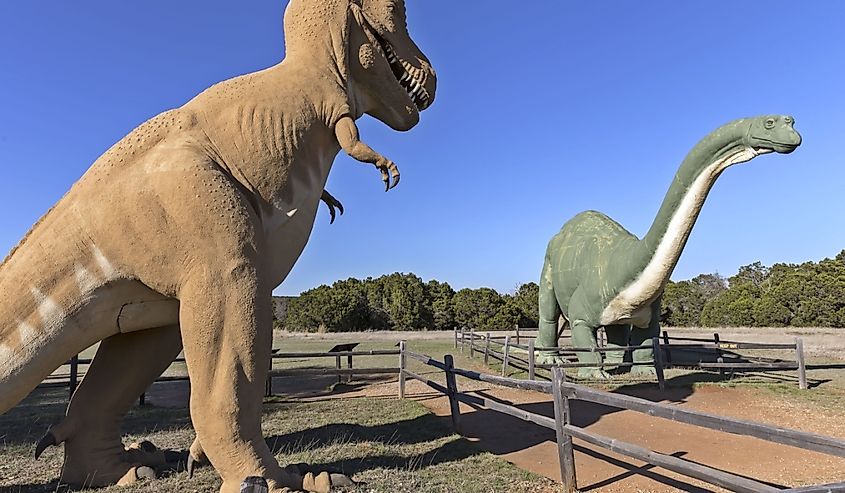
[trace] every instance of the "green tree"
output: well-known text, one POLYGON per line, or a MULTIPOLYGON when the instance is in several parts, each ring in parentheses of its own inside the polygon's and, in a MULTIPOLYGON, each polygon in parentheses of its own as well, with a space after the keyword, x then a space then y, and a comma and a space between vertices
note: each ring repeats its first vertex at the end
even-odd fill
POLYGON ((431 280, 426 285, 433 325, 431 329, 438 330, 449 330, 453 328, 455 324, 455 317, 452 302, 455 292, 448 283, 431 280))
POLYGON ((732 285, 725 291, 705 303, 701 316, 701 324, 706 327, 745 326, 754 326, 754 320, 753 311, 761 290, 751 282, 746 281, 736 285, 732 285))
POLYGON ((313 332, 318 330, 323 322, 325 310, 328 305, 329 293, 331 289, 329 286, 322 285, 318 287, 301 293, 299 297, 291 300, 289 305, 286 319, 284 325, 287 330, 296 331, 313 332))
POLYGON ((466 288, 458 291, 453 298, 453 307, 456 323, 461 326, 481 331, 504 329, 509 327, 497 327, 493 325, 493 318, 504 303, 503 299, 495 290, 487 288, 470 289, 466 288))
POLYGON ((706 303, 727 289, 726 280, 718 274, 701 274, 690 280, 675 282, 670 281, 665 288, 662 303, 663 308, 671 312, 665 324, 670 326, 685 327, 701 326, 701 313, 706 303))
POLYGON ((512 298, 515 305, 519 312, 519 320, 516 322, 522 327, 539 327, 539 287, 537 283, 529 282, 519 286, 512 298))

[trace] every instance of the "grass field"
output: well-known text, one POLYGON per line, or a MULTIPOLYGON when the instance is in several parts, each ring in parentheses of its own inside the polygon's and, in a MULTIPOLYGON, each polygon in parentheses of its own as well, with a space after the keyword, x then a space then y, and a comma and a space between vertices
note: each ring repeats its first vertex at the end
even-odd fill
MULTIPOLYGON (((357 492, 460 492, 477 493, 516 491, 535 492, 556 492, 560 488, 549 480, 523 471, 491 454, 482 452, 471 443, 452 432, 448 422, 431 414, 420 404, 409 400, 362 398, 302 403, 270 398, 266 401, 263 425, 265 437, 281 463, 307 463, 318 469, 346 473, 362 484, 347 491, 357 492)), ((60 447, 49 449, 39 462, 32 459, 33 445, 48 424, 61 416, 66 396, 57 390, 46 390, 32 396, 22 405, 0 418, 0 492, 43 493, 58 491, 57 479, 62 455, 60 447)), ((136 408, 124 423, 125 441, 148 439, 161 446, 181 450, 190 445, 193 435, 186 409, 136 408)), ((220 487, 219 478, 211 468, 203 468, 191 479, 177 469, 165 471, 161 480, 125 488, 108 488, 101 490, 127 492, 179 491, 214 492, 220 487)))
MULTIPOLYGON (((281 463, 309 463, 316 468, 347 473, 363 484, 349 491, 360 492, 553 492, 562 490, 556 483, 524 471, 476 447, 473 443, 454 434, 447 419, 435 416, 414 400, 399 401, 391 396, 320 400, 288 398, 267 398, 263 423, 265 437, 281 463)), ((32 457, 33 445, 45 430, 62 417, 67 401, 67 388, 39 389, 18 407, 0 417, 0 493, 43 493, 63 490, 57 483, 62 457, 61 447, 50 448, 37 463, 32 457)), ((671 386, 743 386, 765 398, 794 403, 807 412, 817 409, 839 416, 845 407, 845 372, 841 369, 811 369, 808 373, 812 391, 799 391, 792 372, 738 374, 728 378, 712 373, 668 370, 667 383, 671 386)), ((451 333, 312 334, 308 335, 277 333, 273 346, 285 352, 324 352, 337 343, 360 342, 356 350, 389 349, 400 339, 408 339, 408 349, 442 359, 443 354, 454 354, 458 367, 482 369, 480 354, 473 359, 455 349, 451 333)), ((147 439, 162 447, 183 452, 194 439, 186 408, 145 407, 133 409, 123 425, 125 443, 147 439)), ((217 491, 220 482, 212 468, 203 468, 191 480, 175 466, 154 483, 141 483, 129 488, 107 488, 102 491, 140 492, 155 491, 217 491)), ((274 368, 334 367, 334 358, 306 359, 274 360, 274 368)), ((398 367, 399 355, 355 357, 354 367, 398 367)), ((621 376, 608 383, 592 384, 608 390, 631 385, 654 383, 621 376)), ((808 364, 843 364, 829 352, 809 355, 808 364)), ((443 374, 410 359, 409 368, 416 373, 430 373, 440 382, 443 374)), ((334 377, 321 377, 328 394, 344 395, 342 391, 330 392, 334 377)), ((185 375, 184 363, 175 363, 166 374, 185 375)), ((525 377, 524 372, 511 367, 509 376, 525 377)), ((498 363, 492 360, 488 372, 499 372, 498 363)), ((175 465, 181 457, 173 455, 175 465)))

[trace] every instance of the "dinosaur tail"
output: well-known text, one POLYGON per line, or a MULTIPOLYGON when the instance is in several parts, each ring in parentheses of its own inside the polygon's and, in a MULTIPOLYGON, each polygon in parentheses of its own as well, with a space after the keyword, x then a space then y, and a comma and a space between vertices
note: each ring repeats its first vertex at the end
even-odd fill
POLYGON ((13 407, 59 366, 79 351, 96 342, 97 334, 75 324, 73 315, 92 293, 80 288, 86 279, 84 266, 77 263, 82 246, 78 240, 81 236, 74 226, 73 219, 53 208, 38 222, 0 265, 0 290, 3 300, 0 304, 0 415, 13 407))

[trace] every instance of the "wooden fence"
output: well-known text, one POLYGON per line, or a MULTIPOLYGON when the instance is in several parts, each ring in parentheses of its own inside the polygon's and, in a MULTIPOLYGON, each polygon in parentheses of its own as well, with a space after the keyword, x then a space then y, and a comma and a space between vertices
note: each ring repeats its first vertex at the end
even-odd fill
MULTIPOLYGON (((722 374, 727 371, 772 371, 797 370, 799 389, 808 389, 802 338, 796 337, 793 344, 749 343, 720 340, 719 333, 714 334, 714 339, 671 337, 666 331, 643 346, 608 346, 601 340, 596 348, 573 347, 567 344, 571 337, 561 337, 559 347, 535 347, 533 338, 526 338, 523 330, 523 339, 527 339, 527 345, 513 342, 514 335, 495 335, 489 332, 477 333, 473 330, 455 328, 454 333, 455 346, 463 353, 468 350, 469 357, 474 357, 476 351, 483 355, 485 365, 492 358, 502 362, 502 376, 506 376, 510 366, 527 372, 530 380, 536 380, 536 368, 551 370, 552 365, 541 365, 536 363, 536 351, 553 352, 569 361, 554 366, 564 368, 596 367, 594 363, 578 363, 575 355, 580 352, 602 353, 623 352, 652 347, 655 357, 653 361, 644 363, 626 362, 608 364, 615 367, 629 367, 639 365, 654 366, 660 388, 665 388, 664 370, 670 368, 686 368, 706 370, 718 370, 722 374), (737 356, 735 350, 786 350, 795 352, 795 361, 783 361, 769 358, 737 356), (712 362, 680 357, 680 355, 702 354, 713 356, 712 362), (512 349, 519 349, 524 353, 516 354, 512 349)), ((600 368, 605 369, 604 357, 600 368)))
MULTIPOLYGON (((279 377, 309 375, 337 375, 339 383, 344 375, 349 382, 355 375, 392 374, 399 374, 399 367, 375 367, 353 368, 353 357, 392 355, 400 355, 399 349, 322 352, 282 352, 278 349, 274 349, 271 354, 271 369, 268 373, 265 385, 265 396, 272 396, 272 378, 279 377), (335 358, 335 368, 300 368, 272 369, 272 361, 279 359, 310 359, 313 358, 335 358), (341 362, 343 357, 346 357, 346 368, 342 368, 341 362)), ((78 354, 64 364, 69 367, 67 383, 58 382, 62 386, 66 385, 69 390, 69 398, 73 395, 80 377, 79 365, 90 365, 92 359, 79 358, 78 354)), ((189 381, 189 377, 184 374, 179 376, 161 376, 153 382, 184 381, 189 381)), ((145 405, 145 394, 141 394, 139 398, 139 405, 145 405)), ((173 362, 185 362, 185 358, 176 358, 173 362)), ((56 386, 55 382, 45 386, 56 386)))
POLYGON ((418 380, 449 398, 452 422, 457 432, 461 431, 461 419, 459 403, 503 413, 556 431, 562 482, 568 492, 578 491, 572 439, 576 438, 593 445, 696 479, 737 492, 820 492, 845 490, 845 482, 831 485, 823 485, 784 490, 756 480, 596 434, 574 425, 570 421, 569 400, 575 399, 633 411, 673 421, 738 435, 749 436, 777 443, 845 458, 845 441, 818 435, 690 410, 629 396, 605 392, 568 382, 562 369, 558 367, 551 368, 552 382, 515 379, 455 368, 452 355, 445 355, 443 363, 426 355, 412 352, 402 343, 400 347, 400 397, 404 397, 406 378, 418 380), (506 387, 536 391, 552 395, 554 404, 554 418, 529 412, 512 405, 458 391, 456 376, 506 387), (408 370, 407 362, 410 358, 445 372, 445 385, 408 370))

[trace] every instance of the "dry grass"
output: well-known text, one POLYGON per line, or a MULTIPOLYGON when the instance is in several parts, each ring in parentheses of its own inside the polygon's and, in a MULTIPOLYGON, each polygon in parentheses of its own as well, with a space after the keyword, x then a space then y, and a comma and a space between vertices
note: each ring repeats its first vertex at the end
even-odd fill
MULTIPOLYGON (((521 491, 528 492, 553 492, 561 490, 553 482, 526 472, 488 453, 482 452, 467 440, 453 433, 447 421, 433 415, 417 402, 370 398, 338 399, 306 403, 271 398, 266 403, 263 424, 268 443, 281 463, 309 463, 316 469, 343 472, 362 483, 351 492, 456 492, 479 493, 521 491)), ((0 490, 4 493, 46 493, 65 489, 56 482, 62 456, 61 447, 49 449, 38 463, 31 458, 33 445, 43 431, 62 414, 65 396, 63 390, 39 391, 20 406, 0 418, 0 490)), ((148 439, 163 447, 182 450, 190 444, 193 436, 186 409, 136 408, 124 423, 125 441, 148 439)), ((118 491, 124 493, 175 491, 215 492, 221 484, 212 468, 201 469, 191 480, 175 465, 173 469, 162 472, 162 479, 125 488, 104 488, 103 492, 118 491)))

